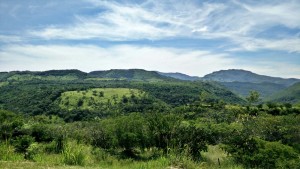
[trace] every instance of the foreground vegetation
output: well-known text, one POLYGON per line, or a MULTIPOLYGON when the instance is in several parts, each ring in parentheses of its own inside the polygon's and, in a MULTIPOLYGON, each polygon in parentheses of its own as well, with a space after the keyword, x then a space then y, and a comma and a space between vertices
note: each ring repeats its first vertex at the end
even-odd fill
POLYGON ((69 78, 71 75, 54 80, 40 73, 38 80, 30 76, 18 76, 2 81, 0 100, 0 168, 229 168, 293 168, 300 168, 300 108, 298 104, 278 103, 265 103, 259 102, 259 93, 253 91, 244 100, 214 83, 202 82, 187 82, 171 80, 152 82, 131 81, 111 79, 97 80, 81 78, 84 74, 77 75, 72 74, 75 79, 69 78))

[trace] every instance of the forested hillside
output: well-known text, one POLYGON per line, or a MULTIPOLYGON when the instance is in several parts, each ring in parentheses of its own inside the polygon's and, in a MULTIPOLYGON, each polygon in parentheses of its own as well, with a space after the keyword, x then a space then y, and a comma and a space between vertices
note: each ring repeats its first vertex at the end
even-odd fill
POLYGON ((300 83, 297 83, 277 93, 275 93, 266 99, 269 101, 278 102, 298 103, 300 103, 300 83))
POLYGON ((261 83, 271 83, 280 84, 286 86, 290 86, 297 82, 299 82, 300 80, 298 79, 293 78, 287 79, 276 77, 272 77, 263 75, 259 75, 250 71, 234 69, 230 69, 228 70, 222 70, 214 72, 210 74, 205 75, 203 78, 203 80, 217 81, 222 82, 242 82, 261 83))

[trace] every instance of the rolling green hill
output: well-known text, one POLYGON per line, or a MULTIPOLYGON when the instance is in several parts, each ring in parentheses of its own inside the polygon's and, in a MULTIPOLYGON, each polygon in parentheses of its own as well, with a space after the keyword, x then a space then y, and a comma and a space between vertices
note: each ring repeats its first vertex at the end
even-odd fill
POLYGON ((181 73, 175 72, 177 73, 170 73, 156 72, 159 74, 167 77, 171 77, 176 79, 190 81, 194 81, 201 80, 201 78, 197 76, 191 76, 181 73))
POLYGON ((287 79, 276 77, 272 77, 263 75, 259 75, 250 71, 233 69, 228 69, 230 70, 222 70, 214 72, 210 74, 206 75, 201 79, 209 81, 226 82, 241 82, 260 83, 271 83, 278 84, 286 86, 290 86, 297 82, 300 82, 300 79, 295 79, 293 78, 287 79))
POLYGON ((120 103, 120 102, 125 100, 130 97, 136 97, 141 98, 144 94, 144 92, 135 89, 123 88, 94 88, 90 89, 81 91, 68 91, 61 94, 59 106, 63 109, 71 110, 76 109, 80 109, 85 110, 83 109, 92 110, 97 110, 97 107, 102 106, 109 106, 120 103))
POLYGON ((259 83, 241 82, 219 82, 231 91, 243 97, 245 97, 249 95, 249 92, 253 90, 259 92, 260 94, 260 98, 264 99, 265 98, 273 94, 286 88, 284 85, 277 84, 273 83, 266 83, 268 82, 263 83, 259 83))
POLYGON ((274 94, 270 96, 266 99, 267 101, 278 102, 296 103, 299 103, 300 101, 300 82, 299 82, 285 89, 274 94))
POLYGON ((19 71, 5 72, 1 72, 0 75, 0 82, 3 81, 22 81, 41 80, 71 80, 82 79, 86 78, 87 74, 87 73, 77 70, 73 69, 75 70, 52 70, 40 72, 38 71, 19 71))
MULTIPOLYGON (((139 100, 133 100, 132 103, 136 101, 140 104, 140 108, 137 107, 125 110, 140 111, 142 105, 165 104, 172 107, 185 105, 193 103, 199 100, 200 93, 204 91, 207 93, 207 100, 214 101, 223 100, 229 103, 243 103, 243 100, 228 90, 221 86, 210 82, 195 82, 178 80, 162 76, 153 71, 135 70, 119 70, 103 71, 91 73, 85 76, 85 73, 75 70, 61 70, 41 72, 13 72, 3 73, 5 77, 0 84, 0 108, 28 114, 56 114, 68 110, 76 110, 76 104, 80 98, 84 98, 82 106, 88 110, 92 110, 87 104, 93 99, 98 107, 101 101, 90 94, 94 90, 99 90, 105 88, 115 88, 114 90, 124 89, 136 91, 137 90, 147 93, 149 97, 139 100), (77 93, 75 96, 67 95, 77 93), (69 100, 69 106, 63 106, 66 105, 69 100), (127 78, 122 80, 119 78, 127 78), (66 95, 66 97, 60 97, 66 95), (69 99, 64 98, 69 97, 69 99)), ((123 93, 124 96, 128 95, 123 93)), ((120 94, 118 97, 122 97, 120 94)))
POLYGON ((161 75, 154 71, 148 71, 140 69, 111 69, 113 70, 101 71, 94 71, 89 73, 90 78, 91 77, 98 78, 110 78, 124 80, 124 79, 128 80, 143 81, 149 81, 151 82, 169 80, 175 80, 172 78, 161 75))

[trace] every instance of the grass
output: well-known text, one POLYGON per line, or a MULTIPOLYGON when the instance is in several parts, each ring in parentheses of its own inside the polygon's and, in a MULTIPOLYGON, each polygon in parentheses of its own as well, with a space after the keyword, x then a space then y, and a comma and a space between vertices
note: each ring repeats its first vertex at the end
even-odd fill
POLYGON ((90 169, 165 169, 170 167, 169 164, 169 160, 165 158, 162 157, 162 158, 154 160, 148 161, 133 161, 129 159, 127 160, 120 160, 114 159, 113 161, 101 162, 98 163, 93 165, 87 166, 74 166, 59 164, 43 163, 39 162, 21 161, 16 162, 8 161, 0 161, 0 168, 3 169, 33 169, 37 168, 42 169, 81 169, 85 168, 90 169))
POLYGON ((60 108, 69 110, 76 109, 84 109, 93 110, 97 109, 98 106, 103 106, 112 105, 117 103, 120 102, 123 96, 129 97, 133 94, 138 97, 143 96, 144 92, 134 89, 122 88, 93 88, 95 89, 90 89, 82 91, 70 91, 62 93, 61 97, 60 108))
POLYGON ((244 168, 240 165, 235 164, 233 160, 227 155, 225 151, 221 149, 219 145, 215 145, 217 146, 208 146, 208 151, 206 152, 201 152, 202 157, 204 162, 201 163, 201 168, 206 169, 215 169, 219 168, 226 169, 242 169, 244 168))
POLYGON ((98 148, 93 148, 88 145, 78 143, 74 141, 66 141, 62 152, 57 154, 53 153, 48 153, 42 148, 39 150, 32 161, 25 160, 22 155, 14 152, 14 147, 4 143, 1 144, 0 149, 1 155, 6 154, 6 158, 0 158, 0 169, 33 169, 37 168, 42 169, 81 169, 85 168, 90 169, 162 169, 177 169, 181 168, 188 169, 243 169, 243 167, 234 163, 230 157, 218 146, 209 146, 207 152, 201 152, 202 160, 197 162, 192 160, 189 156, 182 154, 171 153, 167 156, 162 155, 156 158, 152 158, 143 160, 123 159, 108 153, 102 149, 98 148))

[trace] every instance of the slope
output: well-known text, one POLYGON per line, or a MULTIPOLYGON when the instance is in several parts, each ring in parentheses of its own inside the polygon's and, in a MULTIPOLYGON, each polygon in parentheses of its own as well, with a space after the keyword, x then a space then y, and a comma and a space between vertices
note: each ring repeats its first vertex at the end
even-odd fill
POLYGON ((267 101, 278 102, 296 103, 300 102, 300 82, 299 82, 279 92, 275 93, 275 94, 270 96, 266 99, 267 101))
POLYGON ((259 75, 255 73, 249 71, 243 70, 234 69, 231 69, 227 70, 222 70, 214 72, 203 77, 203 80, 211 81, 226 82, 241 82, 260 83, 273 83, 282 85, 287 86, 287 87, 292 85, 297 82, 300 82, 300 79, 297 79, 293 78, 287 79, 276 77, 272 77, 263 75, 259 75))
POLYGON ((159 81, 172 80, 176 80, 174 79, 169 77, 163 76, 154 71, 148 71, 141 69, 110 69, 112 70, 100 71, 93 71, 89 73, 89 77, 100 78, 109 78, 122 80, 126 80, 145 81, 159 81))
POLYGON ((196 76, 191 76, 181 73, 175 72, 177 73, 170 73, 156 72, 159 73, 161 75, 168 77, 170 77, 181 80, 192 81, 201 80, 201 78, 196 76))
POLYGON ((243 97, 244 97, 248 96, 249 92, 253 90, 258 92, 260 93, 260 97, 263 99, 273 94, 286 88, 284 85, 277 84, 273 83, 269 83, 265 82, 261 83, 240 82, 220 82, 220 83, 231 91, 243 97))

